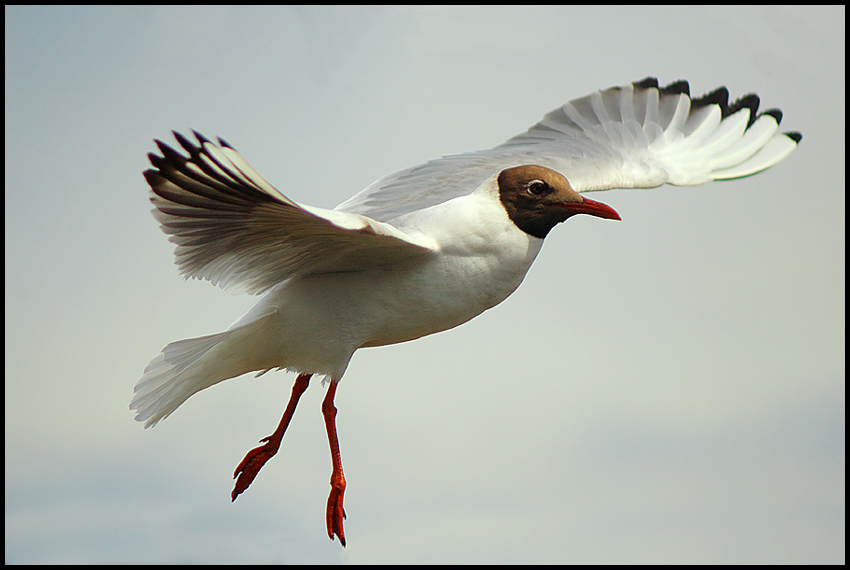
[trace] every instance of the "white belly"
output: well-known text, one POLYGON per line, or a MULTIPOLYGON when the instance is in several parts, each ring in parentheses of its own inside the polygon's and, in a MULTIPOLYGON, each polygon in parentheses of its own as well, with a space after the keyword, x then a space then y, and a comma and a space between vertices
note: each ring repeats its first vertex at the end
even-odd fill
POLYGON ((339 274, 313 275, 288 282, 281 292, 280 305, 281 315, 290 327, 305 337, 313 337, 316 345, 343 344, 352 350, 366 346, 378 346, 403 342, 452 328, 467 321, 504 300, 519 286, 539 249, 539 244, 530 242, 525 249, 506 259, 505 254, 458 257, 444 255, 412 267, 339 274))
MULTIPOLYGON (((430 230, 440 246, 440 251, 431 257, 406 265, 357 272, 318 274, 291 279, 274 288, 253 310, 233 326, 252 321, 253 316, 274 310, 274 347, 268 347, 275 355, 276 365, 341 377, 353 352, 362 347, 399 343, 452 328, 467 321, 504 300, 519 286, 544 242, 522 232, 509 220, 498 202, 492 201, 493 209, 446 207, 447 214, 467 217, 430 230)), ((469 195, 463 200, 480 200, 483 196, 469 195)), ((446 218, 432 217, 443 222, 446 218)))

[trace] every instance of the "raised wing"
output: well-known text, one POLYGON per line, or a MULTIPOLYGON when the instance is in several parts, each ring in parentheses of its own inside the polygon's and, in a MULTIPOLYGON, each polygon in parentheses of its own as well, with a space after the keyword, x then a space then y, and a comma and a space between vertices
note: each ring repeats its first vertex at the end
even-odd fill
POLYGON ((360 215, 300 205, 289 199, 260 176, 231 146, 220 138, 217 146, 196 132, 197 145, 175 132, 176 141, 190 154, 186 157, 160 141, 156 141, 162 156, 150 153, 149 158, 154 168, 143 173, 151 189, 151 201, 155 207, 153 213, 176 247, 176 261, 181 273, 187 277, 206 279, 217 285, 242 287, 253 293, 262 292, 290 277, 306 274, 357 270, 398 263, 428 254, 436 247, 426 236, 402 232, 391 225, 360 215))
POLYGON ((722 87, 697 99, 691 99, 687 82, 682 80, 660 89, 656 78, 647 78, 640 82, 596 92, 552 111, 527 131, 490 150, 448 156, 383 177, 335 209, 340 211, 361 213, 386 222, 411 210, 431 206, 471 192, 490 176, 505 168, 526 164, 538 164, 562 172, 577 192, 624 188, 649 188, 664 184, 691 185, 752 175, 776 164, 792 152, 802 137, 796 132, 778 133, 782 113, 777 108, 758 113, 759 99, 755 94, 746 95, 729 105, 727 88, 722 87))

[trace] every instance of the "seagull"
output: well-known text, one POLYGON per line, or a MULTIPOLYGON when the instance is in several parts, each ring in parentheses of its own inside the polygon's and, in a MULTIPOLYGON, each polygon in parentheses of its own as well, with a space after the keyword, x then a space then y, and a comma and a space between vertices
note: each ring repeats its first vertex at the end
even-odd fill
POLYGON ((232 502, 247 489, 265 463, 277 452, 299 400, 315 374, 329 384, 322 408, 332 459, 331 489, 326 508, 327 534, 345 546, 343 497, 346 487, 336 426, 335 392, 356 350, 404 342, 456 327, 502 302, 518 288, 553 227, 579 214, 620 221, 615 209, 580 194, 610 189, 649 188, 667 184, 687 186, 751 176, 777 164, 794 150, 803 137, 797 132, 778 132, 783 113, 775 108, 758 113, 759 97, 750 93, 731 103, 725 86, 693 99, 687 80, 661 87, 655 78, 601 90, 558 107, 525 132, 491 149, 444 157, 385 176, 330 210, 295 202, 264 179, 221 137, 216 144, 193 130, 195 141, 173 132, 186 155, 156 139, 159 154, 147 155, 153 167, 144 172, 155 217, 173 244, 180 274, 227 288, 263 295, 259 302, 224 332, 170 343, 148 364, 135 387, 130 407, 147 429, 171 414, 193 394, 244 373, 286 369, 297 374, 283 417, 275 431, 250 450, 235 470, 232 502))

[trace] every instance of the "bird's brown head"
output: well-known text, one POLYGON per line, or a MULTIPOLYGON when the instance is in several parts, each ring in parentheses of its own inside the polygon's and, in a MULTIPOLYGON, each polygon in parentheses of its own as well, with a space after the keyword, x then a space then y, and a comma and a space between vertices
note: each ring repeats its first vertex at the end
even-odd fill
POLYGON ((616 210, 604 204, 584 198, 573 190, 568 180, 561 174, 551 169, 536 165, 525 165, 504 169, 497 177, 500 199, 510 218, 518 228, 535 237, 543 239, 554 226, 577 214, 586 214, 607 219, 621 220, 616 210))

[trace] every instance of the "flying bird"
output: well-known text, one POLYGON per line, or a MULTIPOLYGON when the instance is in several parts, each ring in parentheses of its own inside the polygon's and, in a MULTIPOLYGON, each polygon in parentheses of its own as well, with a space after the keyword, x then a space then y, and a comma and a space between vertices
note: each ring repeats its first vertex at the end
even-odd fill
POLYGON ((175 411, 190 396, 224 380, 248 373, 284 369, 297 373, 287 407, 276 430, 247 454, 235 470, 232 500, 247 489, 265 463, 276 454, 300 398, 315 374, 330 380, 322 407, 332 458, 331 488, 326 511, 327 534, 345 546, 343 497, 346 487, 336 430, 334 396, 355 350, 404 342, 458 326, 506 299, 520 284, 553 227, 579 214, 620 221, 614 208, 581 195, 589 191, 696 184, 751 176, 777 164, 793 151, 802 138, 798 132, 778 132, 782 114, 777 108, 758 113, 759 97, 751 93, 731 103, 725 86, 698 98, 691 98, 686 80, 660 87, 655 78, 596 92, 555 109, 528 130, 491 149, 444 157, 383 177, 332 210, 297 203, 261 177, 232 146, 220 138, 215 143, 194 131, 195 140, 173 133, 185 155, 156 139, 159 154, 148 154, 153 168, 144 172, 155 217, 175 247, 176 263, 182 275, 263 296, 257 304, 224 332, 170 343, 146 367, 129 406, 149 428, 175 411))

